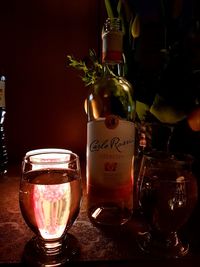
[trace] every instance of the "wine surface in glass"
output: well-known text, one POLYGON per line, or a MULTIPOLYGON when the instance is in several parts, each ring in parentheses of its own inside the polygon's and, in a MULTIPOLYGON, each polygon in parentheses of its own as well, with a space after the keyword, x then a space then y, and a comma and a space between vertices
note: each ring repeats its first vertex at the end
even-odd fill
POLYGON ((23 177, 20 187, 20 194, 19 198, 21 211, 24 218, 28 226, 37 234, 39 233, 42 238, 49 241, 61 238, 65 232, 69 229, 78 215, 80 207, 81 193, 81 181, 79 173, 73 170, 59 169, 45 169, 41 170, 34 170, 26 173, 23 177))

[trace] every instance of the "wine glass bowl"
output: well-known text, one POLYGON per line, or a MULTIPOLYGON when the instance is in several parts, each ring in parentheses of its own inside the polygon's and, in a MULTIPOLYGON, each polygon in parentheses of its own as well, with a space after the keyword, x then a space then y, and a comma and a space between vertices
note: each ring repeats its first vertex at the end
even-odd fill
POLYGON ((180 257, 186 255, 189 249, 188 244, 183 244, 179 238, 177 232, 188 220, 192 213, 197 201, 197 184, 196 179, 192 172, 192 164, 193 160, 191 156, 187 155, 175 155, 164 152, 153 152, 144 155, 141 164, 137 186, 139 206, 142 215, 145 221, 147 222, 149 230, 144 233, 140 233, 138 241, 140 246, 143 250, 151 253, 157 255, 169 257, 180 257))
POLYGON ((36 259, 43 264, 49 264, 57 262, 62 263, 73 257, 78 251, 78 242, 75 237, 67 233, 77 217, 79 213, 82 195, 80 164, 78 156, 70 151, 62 149, 41 149, 28 152, 25 156, 22 165, 22 176, 20 184, 19 200, 21 212, 26 223, 36 236, 28 242, 25 248, 26 252, 25 259, 31 261, 36 259))

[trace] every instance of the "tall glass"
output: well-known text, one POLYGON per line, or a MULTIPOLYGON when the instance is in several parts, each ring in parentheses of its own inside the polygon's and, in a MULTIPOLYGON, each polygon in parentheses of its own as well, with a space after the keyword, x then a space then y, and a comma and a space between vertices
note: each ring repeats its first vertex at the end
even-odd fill
POLYGON ((197 199, 197 185, 196 180, 192 172, 192 165, 193 159, 188 155, 175 155, 163 152, 152 152, 143 156, 140 169, 138 183, 138 197, 140 210, 143 217, 146 221, 148 225, 148 230, 143 233, 139 233, 138 240, 140 247, 145 251, 158 256, 175 257, 180 257, 186 255, 189 248, 189 244, 183 244, 178 236, 177 232, 188 220, 195 206, 197 199))
POLYGON ((24 261, 36 261, 40 265, 62 264, 75 256, 78 251, 78 242, 75 237, 67 232, 74 222, 78 215, 80 207, 82 194, 81 177, 80 165, 78 156, 70 151, 62 149, 48 149, 32 150, 25 155, 22 165, 22 175, 20 184, 19 201, 22 214, 26 223, 36 235, 26 245, 24 253, 24 261))

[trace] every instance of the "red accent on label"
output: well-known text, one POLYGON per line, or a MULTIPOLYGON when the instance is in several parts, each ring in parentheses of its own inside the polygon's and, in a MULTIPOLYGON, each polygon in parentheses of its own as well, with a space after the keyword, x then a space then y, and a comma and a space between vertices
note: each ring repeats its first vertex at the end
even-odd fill
POLYGON ((104 166, 104 170, 107 171, 112 172, 116 171, 117 166, 117 162, 105 162, 104 166))
POLYGON ((107 62, 112 61, 122 63, 123 61, 123 59, 121 51, 105 51, 107 52, 102 52, 102 62, 107 62))

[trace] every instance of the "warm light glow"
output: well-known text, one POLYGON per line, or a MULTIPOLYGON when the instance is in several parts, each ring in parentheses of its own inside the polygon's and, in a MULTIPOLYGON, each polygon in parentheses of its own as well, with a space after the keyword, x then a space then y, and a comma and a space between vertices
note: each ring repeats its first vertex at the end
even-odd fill
POLYGON ((92 102, 91 100, 91 104, 94 118, 97 119, 100 117, 99 108, 97 101, 93 100, 92 102))
POLYGON ((35 185, 33 194, 34 212, 37 225, 41 235, 45 239, 56 239, 60 238, 65 230, 69 218, 71 202, 70 203, 71 188, 69 182, 64 184, 44 185, 35 185))

